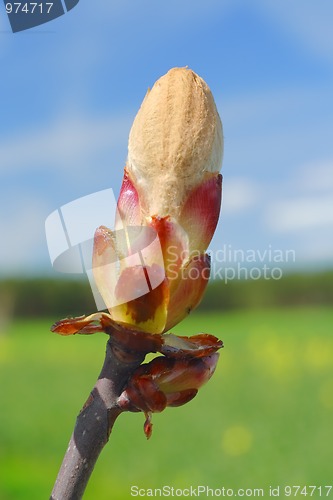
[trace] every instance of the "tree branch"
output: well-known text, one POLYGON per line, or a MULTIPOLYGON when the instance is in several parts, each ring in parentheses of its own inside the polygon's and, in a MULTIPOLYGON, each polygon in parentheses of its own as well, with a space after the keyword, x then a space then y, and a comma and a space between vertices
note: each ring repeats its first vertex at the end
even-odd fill
POLYGON ((122 411, 117 405, 117 398, 121 393, 128 379, 133 372, 143 361, 146 353, 126 350, 113 342, 111 336, 107 343, 105 361, 100 375, 86 403, 78 416, 73 434, 71 438, 50 498, 52 500, 78 500, 82 498, 87 484, 96 462, 103 448, 108 441, 114 422, 122 411))

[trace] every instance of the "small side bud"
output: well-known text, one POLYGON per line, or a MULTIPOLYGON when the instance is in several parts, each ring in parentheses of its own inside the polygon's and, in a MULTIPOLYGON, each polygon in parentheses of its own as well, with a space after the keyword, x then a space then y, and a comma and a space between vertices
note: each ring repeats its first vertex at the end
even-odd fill
POLYGON ((134 373, 130 379, 125 389, 118 399, 118 405, 125 411, 135 412, 140 411, 144 412, 146 419, 144 426, 144 431, 148 439, 152 431, 151 414, 162 411, 168 406, 181 406, 187 403, 195 397, 200 387, 206 383, 211 377, 215 370, 219 356, 216 352, 209 356, 198 358, 184 358, 180 359, 163 357, 159 357, 147 364, 141 365, 134 373))

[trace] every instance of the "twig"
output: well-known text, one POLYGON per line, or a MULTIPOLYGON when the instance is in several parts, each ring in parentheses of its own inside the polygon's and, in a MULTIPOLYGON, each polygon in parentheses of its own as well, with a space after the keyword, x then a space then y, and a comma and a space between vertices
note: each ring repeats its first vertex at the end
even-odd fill
POLYGON ((145 354, 141 352, 127 351, 114 344, 110 338, 107 344, 105 360, 101 373, 86 403, 78 416, 73 434, 71 438, 50 498, 52 500, 78 500, 82 498, 89 479, 99 455, 109 438, 114 422, 122 411, 116 402, 132 372, 142 363, 145 354))

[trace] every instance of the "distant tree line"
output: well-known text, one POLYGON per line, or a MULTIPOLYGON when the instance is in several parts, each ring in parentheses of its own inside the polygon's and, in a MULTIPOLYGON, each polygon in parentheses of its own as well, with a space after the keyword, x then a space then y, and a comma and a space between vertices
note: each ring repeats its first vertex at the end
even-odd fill
POLYGON ((309 273, 299 273, 287 274, 278 280, 271 279, 267 280, 263 279, 255 280, 234 280, 230 281, 226 284, 222 281, 215 281, 210 283, 200 306, 202 308, 206 310, 222 310, 242 308, 284 307, 293 306, 323 305, 333 306, 333 271, 325 271, 327 272, 309 273))
MULTIPOLYGON (((225 284, 222 280, 210 282, 200 306, 200 310, 213 311, 219 311, 240 308, 250 308, 322 305, 333 306, 333 270, 327 272, 300 274, 288 274, 279 280, 267 280, 263 279, 255 280, 233 280, 225 284)), ((65 317, 92 313, 97 309, 88 282, 82 281, 37 278, 35 279, 11 279, 3 280, 0 284, 0 316, 9 315, 25 317, 50 317, 55 319, 65 317)))

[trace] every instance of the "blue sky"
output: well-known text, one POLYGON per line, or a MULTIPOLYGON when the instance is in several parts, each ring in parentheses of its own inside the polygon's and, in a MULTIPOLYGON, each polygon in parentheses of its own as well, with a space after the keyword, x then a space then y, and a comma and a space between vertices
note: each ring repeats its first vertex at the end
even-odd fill
POLYGON ((333 264, 333 33, 332 29, 333 3, 329 0, 318 2, 303 0, 271 2, 265 0, 221 0, 152 2, 82 0, 72 11, 52 22, 30 31, 12 34, 4 9, 0 4, 0 193, 0 274, 51 272, 44 230, 45 220, 50 213, 68 202, 97 191, 111 187, 118 193, 127 153, 127 140, 132 121, 149 86, 172 67, 187 65, 204 78, 212 90, 224 125, 225 151, 222 171, 224 176, 224 197, 220 222, 211 246, 213 252, 227 245, 234 249, 253 250, 295 250, 297 268, 305 269, 333 264))

